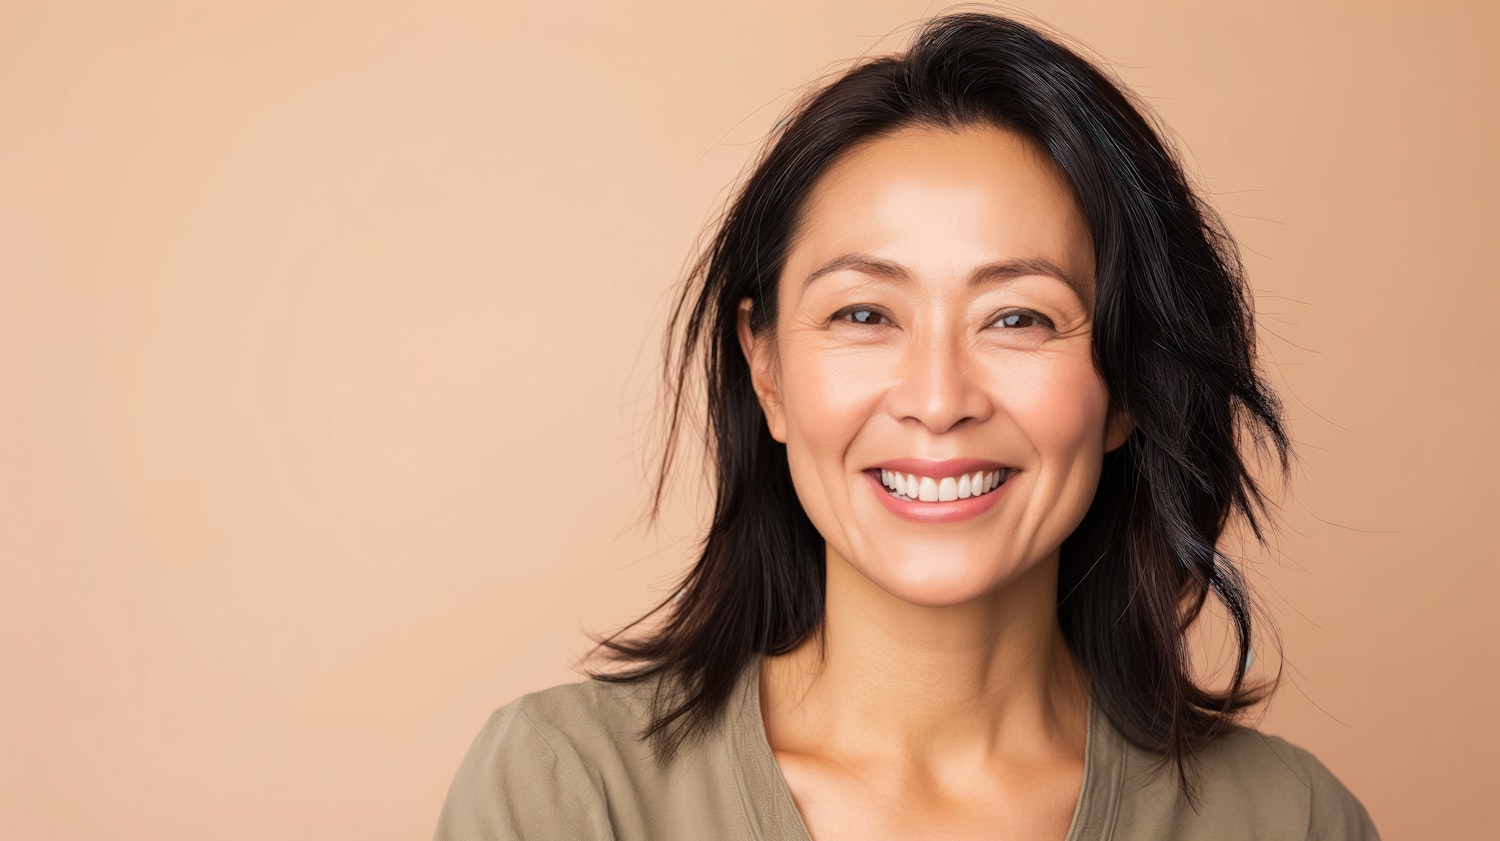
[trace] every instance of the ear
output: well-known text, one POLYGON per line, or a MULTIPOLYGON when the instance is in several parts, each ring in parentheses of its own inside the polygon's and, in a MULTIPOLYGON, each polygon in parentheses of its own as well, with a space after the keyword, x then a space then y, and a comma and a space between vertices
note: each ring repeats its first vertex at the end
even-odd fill
POLYGON ((1131 419, 1111 401, 1107 414, 1105 452, 1113 451, 1123 445, 1133 431, 1134 425, 1131 419))
POLYGON ((737 314, 736 328, 741 348, 750 368, 752 384, 764 413, 772 437, 780 443, 786 444, 785 422, 781 399, 774 366, 774 353, 770 345, 771 339, 764 336, 756 336, 750 328, 750 317, 753 304, 749 297, 741 300, 737 314))

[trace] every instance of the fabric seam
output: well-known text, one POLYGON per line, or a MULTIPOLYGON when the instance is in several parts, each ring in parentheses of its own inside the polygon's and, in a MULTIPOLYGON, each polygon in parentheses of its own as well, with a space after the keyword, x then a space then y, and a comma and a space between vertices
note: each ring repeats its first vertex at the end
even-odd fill
MULTIPOLYGON (((572 766, 562 760, 561 754, 548 737, 546 732, 527 712, 524 708, 517 706, 517 713, 525 722, 553 755, 556 767, 560 770, 567 782, 576 784, 576 775, 572 766)), ((589 810, 592 827, 597 836, 603 838, 614 838, 614 833, 606 818, 605 826, 599 826, 600 816, 599 809, 589 810)), ((585 774, 587 785, 597 796, 599 801, 605 804, 606 814, 608 809, 608 800, 604 793, 591 777, 585 774)))

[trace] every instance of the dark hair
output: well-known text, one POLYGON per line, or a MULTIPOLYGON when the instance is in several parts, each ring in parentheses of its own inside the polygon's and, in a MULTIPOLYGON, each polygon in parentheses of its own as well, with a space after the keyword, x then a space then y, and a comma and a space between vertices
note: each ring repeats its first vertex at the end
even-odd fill
POLYGON ((753 298, 752 330, 774 329, 779 275, 803 205, 818 178, 851 146, 914 125, 954 128, 984 124, 1018 132, 1047 152, 1064 174, 1089 226, 1096 255, 1093 361, 1112 400, 1134 423, 1125 445, 1106 453, 1092 507, 1060 548, 1058 619, 1095 702, 1129 741, 1175 764, 1186 791, 1193 793, 1188 767, 1196 751, 1232 725, 1237 714, 1271 694, 1277 681, 1252 686, 1246 674, 1252 641, 1252 606, 1242 575, 1216 546, 1233 512, 1243 515, 1260 544, 1267 501, 1240 452, 1242 444, 1274 444, 1283 479, 1290 475, 1290 446, 1278 398, 1256 370, 1253 308, 1233 240, 1215 213, 1194 193, 1176 159, 1124 89, 1080 56, 1024 24, 992 14, 963 12, 927 21, 905 54, 864 60, 800 102, 780 125, 692 270, 673 309, 668 332, 666 382, 672 410, 650 512, 658 516, 697 361, 701 357, 710 456, 716 480, 713 515, 697 561, 671 595, 638 620, 596 642, 627 670, 591 675, 610 682, 660 677, 648 736, 664 761, 719 714, 738 675, 756 655, 788 653, 820 627, 824 605, 824 540, 803 511, 791 480, 785 447, 770 436, 735 332, 738 301, 753 298), (1212 691, 1195 681, 1184 637, 1212 592, 1235 631, 1239 655, 1227 688, 1212 691), (652 615, 664 620, 648 633, 624 636, 652 615))

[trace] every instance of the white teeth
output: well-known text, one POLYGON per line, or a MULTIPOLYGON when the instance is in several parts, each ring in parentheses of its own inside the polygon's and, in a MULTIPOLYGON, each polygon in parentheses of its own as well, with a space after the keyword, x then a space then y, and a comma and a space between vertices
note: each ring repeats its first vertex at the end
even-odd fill
POLYGON ((881 483, 895 494, 906 499, 915 499, 926 502, 946 502, 978 496, 991 491, 999 485, 1008 472, 1004 470, 978 471, 956 477, 946 477, 941 480, 880 469, 881 483))

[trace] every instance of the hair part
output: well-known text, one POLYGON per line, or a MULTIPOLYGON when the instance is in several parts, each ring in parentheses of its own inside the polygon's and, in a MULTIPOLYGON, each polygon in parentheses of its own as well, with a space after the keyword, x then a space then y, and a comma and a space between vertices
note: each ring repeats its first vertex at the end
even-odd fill
POLYGON ((664 374, 669 406, 664 449, 650 502, 651 517, 658 517, 696 375, 701 372, 715 507, 695 563, 671 594, 634 622, 594 641, 609 659, 628 668, 590 675, 606 682, 659 678, 647 737, 663 762, 712 725, 739 675, 756 656, 789 653, 822 626, 825 542, 797 501, 784 446, 771 437, 735 332, 739 301, 752 298, 751 328, 760 335, 775 328, 779 277, 808 198, 819 178, 850 148, 907 127, 994 126, 1021 134, 1046 153, 1066 177, 1090 230, 1095 256, 1093 355, 1112 403, 1134 423, 1125 444, 1105 454, 1092 507, 1060 548, 1058 620, 1094 701, 1128 740, 1176 767, 1185 791, 1192 796, 1191 759, 1244 711, 1270 695, 1280 678, 1253 685, 1246 676, 1252 643, 1252 600, 1242 574, 1216 545, 1236 513, 1263 546, 1267 500, 1242 455, 1242 445, 1272 449, 1284 480, 1290 473, 1290 444, 1278 398, 1256 369, 1253 305, 1234 242, 1217 214, 1192 190, 1178 161, 1125 89, 1079 55, 1028 26, 998 15, 965 11, 927 21, 905 53, 862 61, 797 104, 780 125, 691 269, 670 314, 664 374), (1217 691, 1196 683, 1184 635, 1211 595, 1223 606, 1239 653, 1227 686, 1217 691), (630 633, 653 616, 663 621, 647 633, 630 633))

